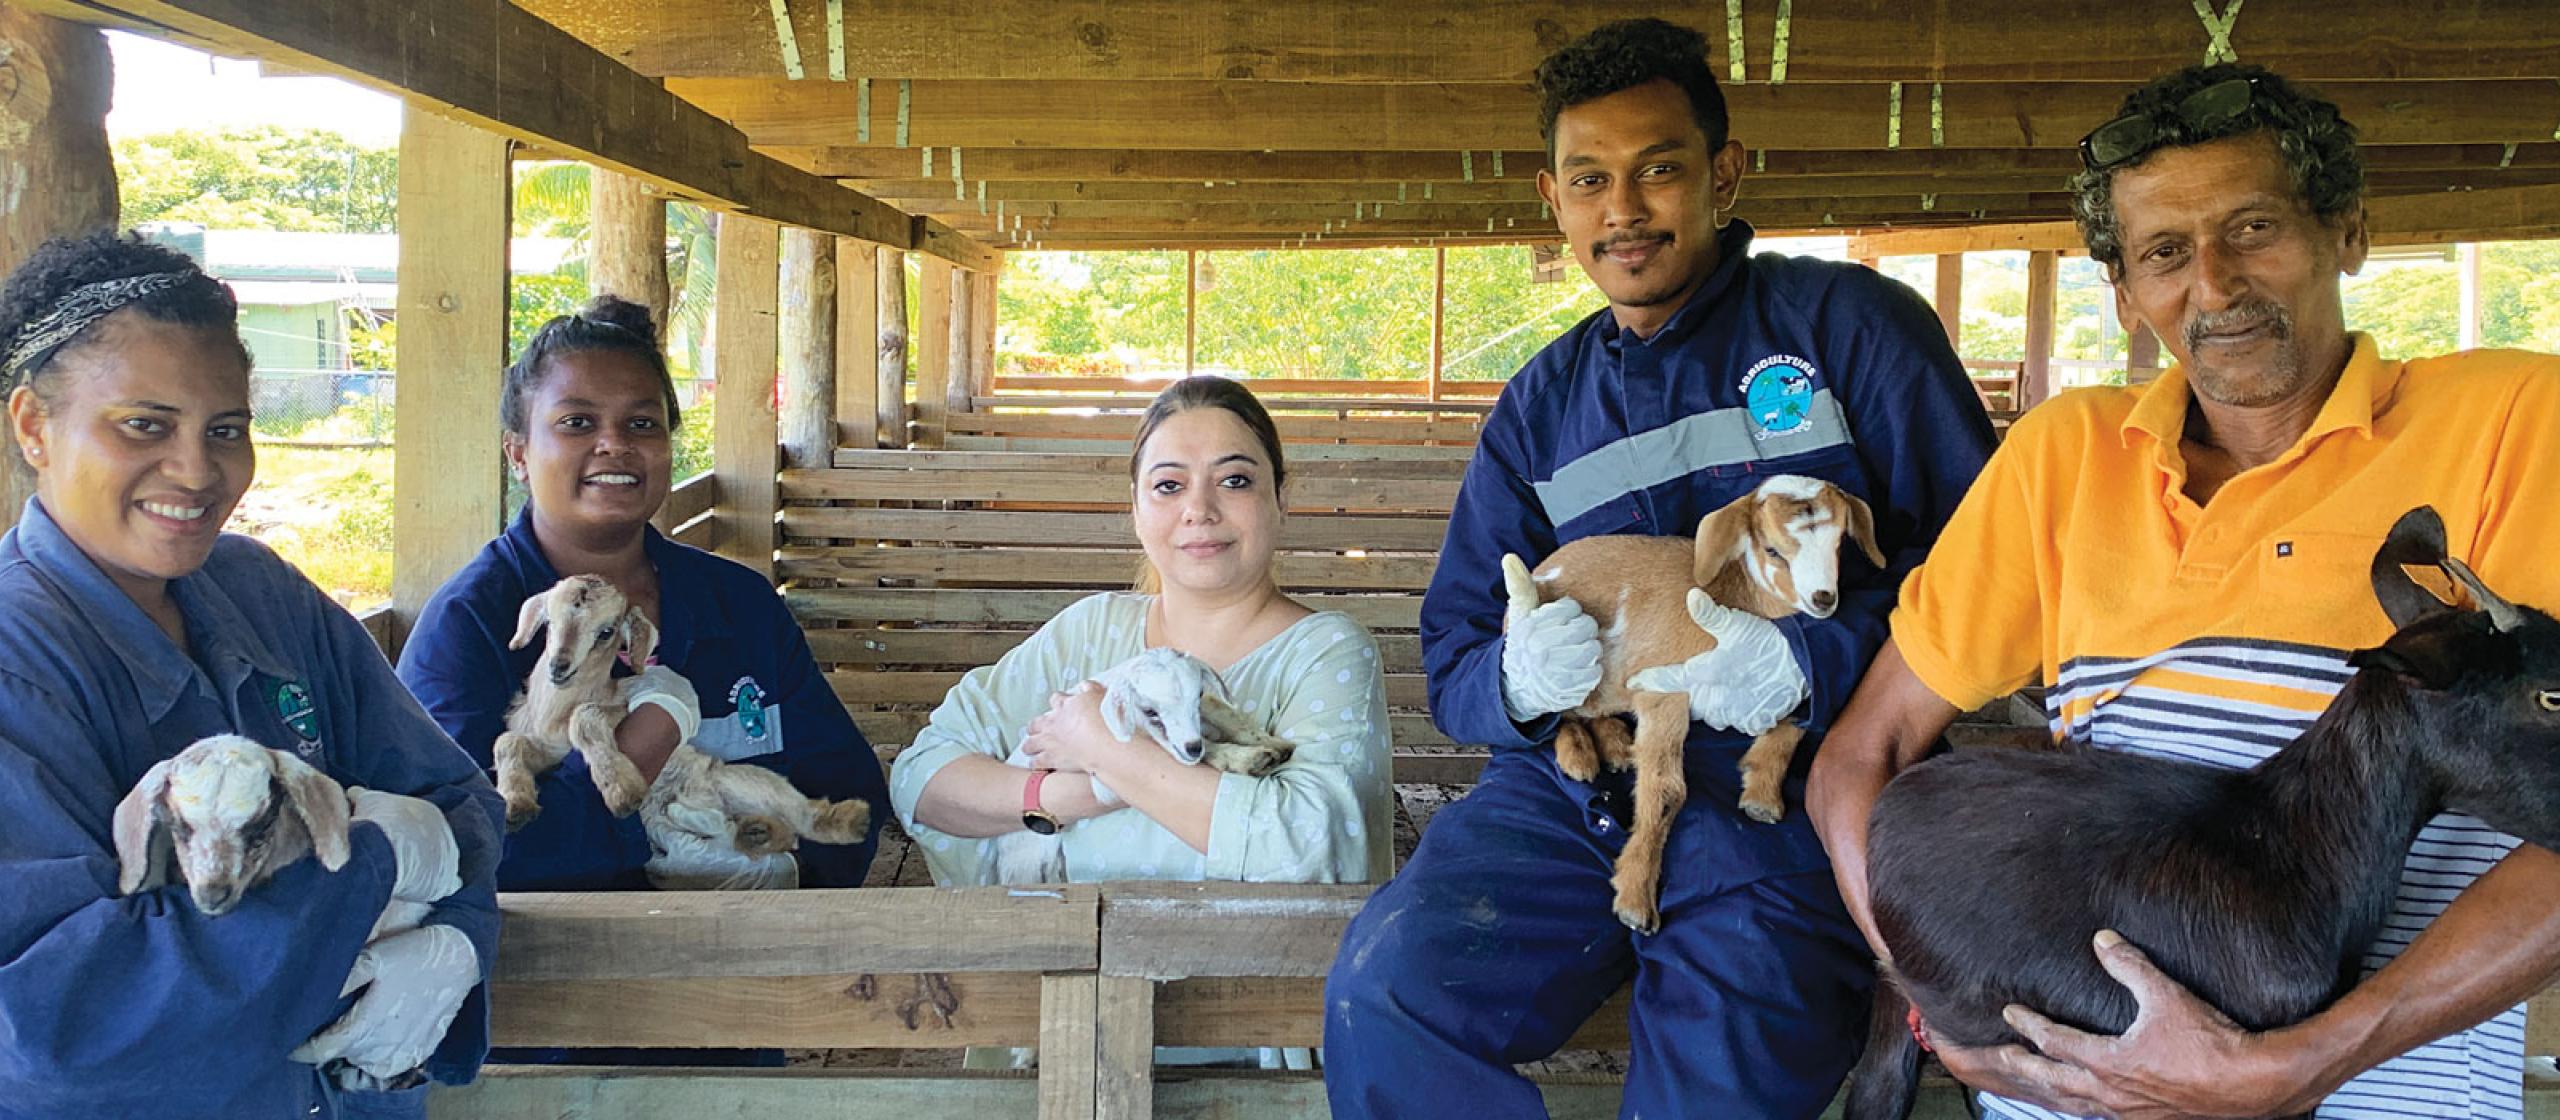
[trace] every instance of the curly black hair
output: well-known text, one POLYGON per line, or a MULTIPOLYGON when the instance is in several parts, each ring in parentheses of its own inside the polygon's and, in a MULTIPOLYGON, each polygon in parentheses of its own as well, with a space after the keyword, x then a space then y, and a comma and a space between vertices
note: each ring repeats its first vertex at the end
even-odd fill
POLYGON ((543 324, 505 373, 500 410, 503 431, 518 436, 528 435, 528 401, 549 371, 549 364, 555 359, 579 352, 602 351, 628 354, 643 361, 657 378, 666 408, 666 425, 671 432, 680 426, 681 417, 671 374, 660 345, 657 325, 649 308, 608 293, 594 297, 576 313, 558 316, 543 324))
POLYGON ((2154 146, 2135 157, 2101 169, 2081 171, 2071 182, 2075 222, 2092 256, 2116 276, 2122 270, 2122 227, 2113 209, 2112 186, 2117 173, 2142 166, 2156 152, 2261 132, 2272 134, 2296 194, 2319 220, 2333 224, 2361 209, 2366 176, 2355 129, 2334 104, 2264 68, 2242 63, 2190 66, 2155 79, 2124 99, 2114 120, 2138 116, 2148 119, 2158 131, 2154 146), (2177 108, 2195 92, 2234 78, 2255 83, 2246 109, 2228 119, 2199 127, 2181 116, 2177 108))
MULTIPOLYGON (((193 259, 179 251, 143 240, 139 234, 120 234, 110 229, 85 235, 50 239, 38 247, 0 287, 0 347, 5 347, 26 325, 50 312, 70 292, 85 285, 134 276, 173 272, 191 274, 189 281, 142 297, 129 306, 153 321, 198 329, 223 337, 246 366, 253 361, 238 335, 238 303, 228 287, 205 273, 193 259)), ((94 340, 94 327, 75 336, 25 375, 28 385, 48 407, 55 403, 55 377, 63 356, 94 340)), ((0 397, 16 387, 14 383, 0 383, 0 397)))
POLYGON ((1535 72, 1534 87, 1541 97, 1540 128, 1552 159, 1556 121, 1565 108, 1659 80, 1669 80, 1687 95, 1698 127, 1707 138, 1709 150, 1721 149, 1728 140, 1729 118, 1725 99, 1708 63, 1705 37, 1696 30, 1658 19, 1644 18, 1607 23, 1559 49, 1542 61, 1535 72))

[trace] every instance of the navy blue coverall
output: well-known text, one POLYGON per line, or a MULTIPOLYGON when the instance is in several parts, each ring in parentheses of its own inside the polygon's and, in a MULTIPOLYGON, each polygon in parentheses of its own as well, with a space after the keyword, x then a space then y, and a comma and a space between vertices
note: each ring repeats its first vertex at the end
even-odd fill
MULTIPOLYGON (((347 1010, 339 991, 397 879, 394 852, 376 825, 355 824, 348 863, 331 873, 310 857, 285 866, 219 918, 199 912, 181 883, 120 896, 112 814, 145 772, 207 735, 236 734, 298 757, 341 783, 423 798, 443 811, 459 850, 463 888, 434 906, 426 922, 454 927, 471 939, 484 980, 496 956, 499 920, 493 884, 504 810, 490 782, 410 698, 361 624, 259 542, 225 533, 200 569, 168 583, 188 638, 182 649, 34 501, 0 544, 0 1120, 423 1117, 426 1086, 389 1093, 347 1093, 287 1054, 347 1010)), ((476 1075, 487 1049, 489 1018, 486 985, 471 991, 424 1069, 437 1081, 460 1085, 476 1075)))
MULTIPOLYGON (((702 720, 694 744, 715 757, 773 768, 809 797, 870 802, 874 827, 858 845, 803 843, 796 849, 802 887, 861 887, 890 811, 885 779, 876 755, 819 669, 804 634, 770 583, 742 565, 667 539, 651 527, 643 545, 660 578, 660 625, 655 661, 684 677, 697 692, 702 720)), ((522 602, 561 578, 534 537, 529 508, 430 599, 401 654, 398 674, 438 723, 484 768, 490 767, 507 706, 543 652, 539 642, 508 650, 522 602)), ((574 752, 536 781, 541 815, 507 837, 497 883, 502 891, 600 891, 652 889, 644 870, 652 849, 638 813, 616 819, 607 809, 580 756, 574 752)), ((781 1065, 778 1050, 500 1049, 491 1061, 603 1064, 781 1065)))
POLYGON ((1478 786, 1432 820, 1414 857, 1351 923, 1327 986, 1326 1061, 1335 1117, 1544 1116, 1539 1092, 1510 1066, 1552 1054, 1602 1001, 1633 977, 1632 1053, 1623 1116, 1810 1117, 1824 1108, 1860 1047, 1872 956, 1837 896, 1825 853, 1801 810, 1804 765, 1884 640, 1899 579, 1918 563, 1994 447, 1991 426, 1930 308, 1912 291, 1863 267, 1776 255, 1750 256, 1751 228, 1735 221, 1719 233, 1722 262, 1702 288, 1649 340, 1624 330, 1603 309, 1533 357, 1501 394, 1466 473, 1420 620, 1433 720, 1451 739, 1494 748, 1478 786), (1790 814, 1778 825, 1755 824, 1736 810, 1745 737, 1692 723, 1686 750, 1688 799, 1673 823, 1664 860, 1659 934, 1636 936, 1613 917, 1609 877, 1630 816, 1624 775, 1583 783, 1562 776, 1550 749, 1556 717, 1515 725, 1501 701, 1502 554, 1516 553, 1533 566, 1567 541, 1607 534, 1692 535, 1699 520, 1778 473, 1826 478, 1871 503, 1888 570, 1844 548, 1842 602, 1831 619, 1778 621, 1809 682, 1808 738, 1786 787, 1790 814))

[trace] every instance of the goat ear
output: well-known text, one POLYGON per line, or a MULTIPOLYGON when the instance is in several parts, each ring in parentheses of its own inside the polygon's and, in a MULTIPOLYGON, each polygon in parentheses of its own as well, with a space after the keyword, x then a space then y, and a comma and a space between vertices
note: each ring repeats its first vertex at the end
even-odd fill
POLYGON ((547 608, 551 590, 546 590, 527 598, 520 607, 516 630, 507 647, 512 650, 524 648, 547 623, 547 608))
POLYGON ((1877 541, 1874 518, 1869 504, 1856 496, 1835 488, 1834 492, 1847 510, 1847 533, 1857 543, 1871 564, 1880 571, 1886 567, 1886 560, 1877 541))
POLYGON ((2426 690, 2441 691, 2452 687, 2466 669, 2490 663, 2494 653, 2482 648, 2484 642, 2493 641, 2482 616, 2466 612, 2441 614, 2399 631, 2379 647, 2356 652, 2349 657, 2350 666, 2382 668, 2398 674, 2426 690))
POLYGON ((273 756, 279 782, 285 795, 288 808, 301 820, 310 837, 314 852, 324 868, 334 872, 343 867, 350 857, 350 812, 348 795, 337 781, 292 755, 274 751, 273 756))
POLYGON ((2406 628, 2424 617, 2450 609, 2449 605, 2409 576, 2407 568, 2441 569, 2446 557, 2445 529, 2441 519, 2431 506, 2421 506, 2405 513, 2394 525, 2371 563, 2370 578, 2378 603, 2395 628, 2406 628))
POLYGON ((119 894, 128 895, 166 881, 161 855, 166 829, 159 815, 159 806, 169 784, 173 760, 165 760, 152 766, 119 804, 113 816, 112 834, 119 861, 119 894))
POLYGON ((1754 495, 1745 495, 1702 519, 1696 531, 1693 564, 1693 583, 1698 586, 1708 585, 1741 548, 1757 508, 1754 495))
POLYGON ((636 669, 643 667, 656 647, 658 640, 658 628, 639 610, 635 608, 626 612, 624 619, 624 649, 628 662, 636 669))

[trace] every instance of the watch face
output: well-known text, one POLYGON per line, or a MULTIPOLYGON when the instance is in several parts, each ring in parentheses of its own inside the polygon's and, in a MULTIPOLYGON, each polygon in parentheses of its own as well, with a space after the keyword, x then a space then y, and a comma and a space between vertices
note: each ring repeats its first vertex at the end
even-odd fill
POLYGON ((1023 818, 1023 823, 1029 831, 1043 836, 1055 834, 1058 828, 1057 822, 1048 816, 1026 813, 1023 818))

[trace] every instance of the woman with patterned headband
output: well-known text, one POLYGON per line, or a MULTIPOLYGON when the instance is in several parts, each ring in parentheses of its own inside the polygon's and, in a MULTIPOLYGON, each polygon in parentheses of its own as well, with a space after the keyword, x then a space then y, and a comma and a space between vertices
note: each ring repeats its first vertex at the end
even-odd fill
POLYGON ((219 530, 254 476, 248 363, 232 294, 180 253, 106 233, 46 243, 0 288, 0 380, 17 467, 33 470, 35 494, 0 545, 0 842, 0 1117, 422 1116, 426 1079, 467 1082, 487 1049, 485 980, 498 926, 493 897, 500 805, 479 769, 415 706, 359 623, 267 549, 219 530), (281 869, 216 918, 175 885, 123 892, 110 818, 145 773, 200 738, 239 734, 316 767, 352 790, 351 857, 335 872, 308 858, 281 869), (435 904, 419 928, 367 942, 374 922, 393 898, 435 904))

